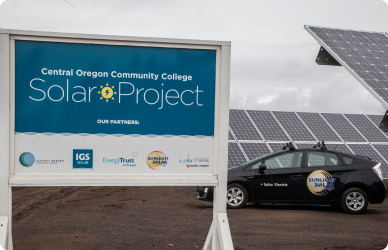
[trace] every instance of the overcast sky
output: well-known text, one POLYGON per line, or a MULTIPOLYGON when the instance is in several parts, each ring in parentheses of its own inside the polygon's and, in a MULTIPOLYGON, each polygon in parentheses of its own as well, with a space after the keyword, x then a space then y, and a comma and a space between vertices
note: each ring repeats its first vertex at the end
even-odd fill
POLYGON ((190 1, 146 0, 98 1, 60 0, 5 0, 0 7, 0 28, 45 31, 135 36, 232 41, 231 90, 230 107, 241 109, 350 113, 384 114, 385 110, 378 101, 361 86, 343 67, 327 66, 319 66, 314 62, 320 46, 304 29, 304 24, 319 26, 370 31, 388 31, 388 6, 383 0, 291 0, 243 1, 229 0, 217 1, 195 0, 190 1))

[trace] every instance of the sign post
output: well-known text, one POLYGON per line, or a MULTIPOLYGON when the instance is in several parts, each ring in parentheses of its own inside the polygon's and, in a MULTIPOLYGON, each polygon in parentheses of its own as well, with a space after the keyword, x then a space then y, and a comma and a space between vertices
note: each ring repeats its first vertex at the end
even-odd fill
POLYGON ((7 30, 0 30, 0 116, 1 152, 2 160, 0 167, 0 219, 7 222, 9 229, 0 232, 0 243, 12 250, 12 219, 11 186, 187 186, 206 185, 215 186, 215 194, 213 222, 204 249, 233 249, 226 213, 226 197, 228 142, 229 93, 230 59, 230 42, 145 38, 7 30), (2 238, 8 238, 7 242, 1 242, 2 238))

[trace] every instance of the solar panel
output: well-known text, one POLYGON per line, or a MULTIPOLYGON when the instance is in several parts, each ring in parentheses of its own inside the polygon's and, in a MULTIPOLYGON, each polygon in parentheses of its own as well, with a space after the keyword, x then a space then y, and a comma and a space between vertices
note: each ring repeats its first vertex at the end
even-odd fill
MULTIPOLYGON (((349 149, 345 144, 326 144, 327 149, 329 150, 333 150, 350 154, 352 154, 352 153, 349 149)), ((299 149, 304 148, 313 148, 313 147, 318 144, 304 143, 298 143, 296 144, 299 149)))
POLYGON ((297 112, 300 117, 305 123, 317 138, 320 141, 341 141, 340 139, 330 127, 323 119, 318 113, 311 113, 297 112))
POLYGON ((298 149, 309 148, 314 148, 312 147, 318 144, 304 143, 296 143, 296 145, 298 149))
POLYGON ((278 123, 269 111, 260 111, 248 110, 247 112, 261 132, 265 140, 272 140, 285 141, 289 140, 289 139, 282 129, 278 123))
POLYGON ((369 157, 373 160, 382 163, 382 168, 386 169, 388 167, 384 160, 380 157, 376 151, 368 144, 348 144, 348 145, 357 155, 361 155, 369 157))
POLYGON ((229 143, 228 146, 228 167, 236 166, 247 161, 243 153, 239 147, 237 143, 229 143))
POLYGON ((345 115, 351 122, 364 136, 370 142, 388 142, 388 140, 381 130, 379 130, 365 115, 353 114, 348 114, 346 115, 345 115))
MULTIPOLYGON (((375 144, 373 145, 382 156, 386 159, 388 159, 388 145, 377 145, 375 144)), ((382 169, 381 167, 383 175, 386 178, 388 178, 388 169, 387 165, 383 164, 382 165, 382 169)))
POLYGON ((387 105, 388 99, 388 37, 382 33, 374 32, 355 31, 332 29, 328 28, 308 27, 318 38, 318 41, 325 44, 328 48, 325 48, 333 51, 343 62, 339 62, 343 65, 346 64, 349 68, 348 70, 352 71, 358 76, 358 80, 363 82, 371 88, 387 105))
POLYGON ((287 144, 285 143, 268 143, 268 144, 271 148, 273 152, 277 152, 283 150, 283 147, 287 144))
POLYGON ((232 135, 229 129, 228 141, 229 140, 235 140, 232 135))
POLYGON ((345 153, 352 154, 352 153, 349 149, 345 144, 326 144, 327 149, 332 150, 333 150, 345 153))
POLYGON ((328 122, 336 131, 342 138, 344 141, 349 142, 365 142, 365 140, 352 126, 344 117, 340 114, 322 113, 322 115, 328 122))
POLYGON ((229 125, 238 140, 262 140, 261 136, 260 135, 255 128, 252 123, 249 119, 244 110, 240 110, 230 109, 229 125))
POLYGON ((380 124, 384 116, 385 115, 367 115, 373 122, 378 128, 380 124))
POLYGON ((271 152, 265 143, 243 143, 239 144, 241 145, 244 151, 250 160, 251 160, 260 156, 271 152))
POLYGON ((282 125, 294 142, 295 141, 315 141, 315 139, 304 125, 296 115, 296 114, 292 112, 288 112, 274 111, 273 113, 282 125))

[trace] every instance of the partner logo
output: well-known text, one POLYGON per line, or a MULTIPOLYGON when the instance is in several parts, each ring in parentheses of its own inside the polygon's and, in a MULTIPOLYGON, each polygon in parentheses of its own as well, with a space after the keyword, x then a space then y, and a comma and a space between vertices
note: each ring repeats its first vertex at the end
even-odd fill
POLYGON ((208 163, 209 162, 209 158, 194 158, 194 162, 204 163, 208 163))
POLYGON ((160 167, 164 167, 167 165, 169 156, 168 158, 163 152, 159 151, 153 151, 147 156, 147 160, 146 160, 149 167, 153 170, 160 170, 160 167))
POLYGON ((93 169, 93 150, 91 149, 73 149, 73 169, 93 169))
POLYGON ((136 165, 133 158, 129 159, 123 158, 119 158, 109 159, 105 157, 103 159, 103 163, 108 163, 119 164, 123 166, 135 167, 136 165))
POLYGON ((334 189, 334 185, 336 178, 332 178, 332 176, 327 172, 322 170, 318 170, 313 172, 308 176, 307 181, 307 185, 310 191, 315 195, 316 195, 320 196, 325 195, 329 192, 334 189))
POLYGON ((105 87, 101 86, 99 87, 101 87, 101 91, 96 92, 99 94, 101 94, 101 96, 100 100, 105 99, 107 103, 110 100, 108 99, 114 100, 114 99, 113 95, 118 93, 113 91, 114 87, 115 86, 111 86, 111 88, 108 83, 107 83, 105 87))
POLYGON ((209 167, 209 165, 200 165, 194 164, 196 165, 187 165, 186 164, 187 168, 200 167, 209 167))
POLYGON ((187 164, 188 163, 192 163, 193 161, 193 159, 190 159, 190 153, 189 155, 188 153, 187 158, 183 159, 179 159, 179 163, 183 163, 187 164))
POLYGON ((35 157, 32 153, 26 152, 24 152, 24 153, 20 155, 19 160, 21 164, 25 167, 29 167, 33 165, 35 161, 35 157))
POLYGON ((66 162, 63 160, 45 160, 37 159, 35 162, 35 164, 43 164, 50 165, 54 165, 66 162))

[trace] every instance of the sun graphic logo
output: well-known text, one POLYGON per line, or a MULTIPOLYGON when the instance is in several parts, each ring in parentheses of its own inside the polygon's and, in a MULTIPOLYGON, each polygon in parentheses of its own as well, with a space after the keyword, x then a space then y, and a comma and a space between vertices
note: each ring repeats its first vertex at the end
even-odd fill
POLYGON ((149 167, 153 170, 160 170, 159 166, 160 167, 164 167, 168 164, 167 163, 169 157, 166 157, 166 156, 163 152, 159 151, 152 151, 147 157, 147 163, 149 167))
POLYGON ((135 150, 134 152, 131 153, 133 154, 131 154, 133 158, 135 158, 139 155, 138 154, 135 150))
POLYGON ((111 88, 108 83, 107 83, 105 87, 103 86, 99 86, 101 87, 101 91, 100 91, 96 93, 101 94, 101 96, 100 100, 105 99, 107 103, 109 99, 114 100, 114 99, 113 95, 118 93, 113 91, 114 87, 115 86, 111 86, 111 88))
POLYGON ((327 172, 322 170, 318 170, 313 172, 308 176, 307 181, 307 185, 310 191, 315 195, 321 196, 326 194, 330 191, 334 189, 334 185, 336 178, 332 178, 332 176, 327 172))

